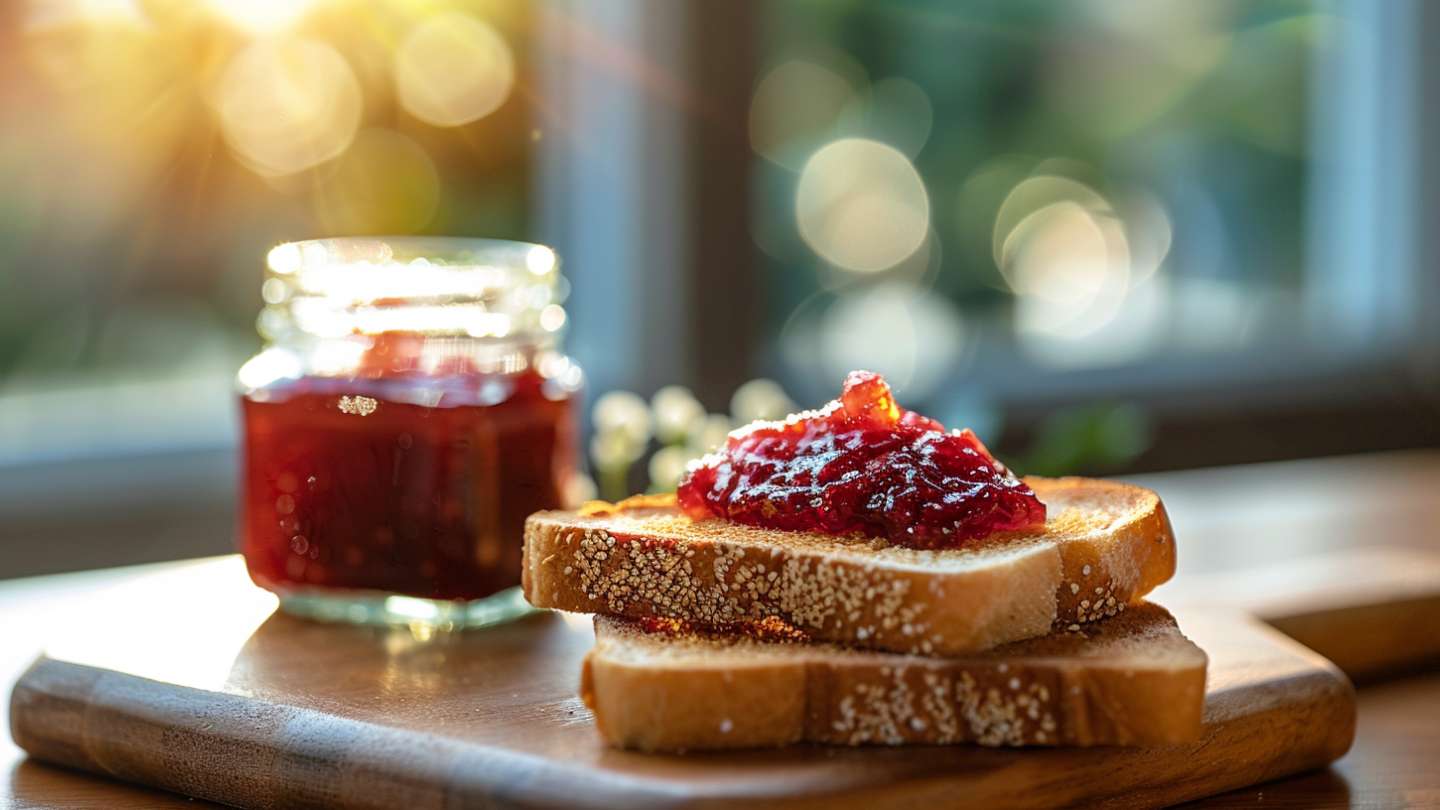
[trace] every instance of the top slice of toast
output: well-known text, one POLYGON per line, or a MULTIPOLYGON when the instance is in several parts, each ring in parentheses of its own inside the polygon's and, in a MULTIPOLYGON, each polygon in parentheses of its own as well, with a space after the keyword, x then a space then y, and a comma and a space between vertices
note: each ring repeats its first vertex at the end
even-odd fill
POLYGON ((537 607, 635 617, 662 617, 717 624, 776 616, 804 631, 811 639, 900 652, 949 655, 980 650, 1117 614, 1174 574, 1174 538, 1164 508, 1153 491, 1124 483, 1085 478, 1025 479, 1048 509, 1042 530, 996 534, 954 550, 916 550, 890 544, 882 538, 768 530, 720 520, 691 520, 672 506, 643 505, 595 512, 553 511, 533 514, 526 523, 523 571, 524 595, 537 607))

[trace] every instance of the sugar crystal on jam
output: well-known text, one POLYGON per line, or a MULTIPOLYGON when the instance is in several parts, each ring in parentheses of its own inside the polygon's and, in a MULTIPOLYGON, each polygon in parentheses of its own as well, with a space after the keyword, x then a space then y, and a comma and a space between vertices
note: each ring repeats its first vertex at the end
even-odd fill
POLYGON ((724 446, 691 467, 676 493, 681 507, 693 518, 717 517, 759 527, 885 537, 897 544, 920 549, 958 548, 968 541, 998 532, 1026 529, 1043 524, 1046 510, 1031 489, 994 458, 969 429, 948 431, 937 421, 898 406, 887 383, 876 373, 855 370, 846 377, 840 398, 817 410, 796 414, 780 422, 760 422, 732 433, 724 446))

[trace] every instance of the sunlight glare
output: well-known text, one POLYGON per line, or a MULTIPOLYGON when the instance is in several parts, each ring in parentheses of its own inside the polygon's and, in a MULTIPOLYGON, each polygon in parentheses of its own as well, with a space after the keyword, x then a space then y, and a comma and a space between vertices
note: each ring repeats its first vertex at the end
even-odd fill
POLYGON ((314 0, 208 0, 210 7, 228 22, 246 31, 257 34, 273 33, 289 29, 301 20, 314 7, 314 0))
POLYGON ((80 24, 128 25, 145 28, 150 22, 135 0, 64 0, 60 2, 31 3, 25 14, 24 27, 28 34, 80 24))

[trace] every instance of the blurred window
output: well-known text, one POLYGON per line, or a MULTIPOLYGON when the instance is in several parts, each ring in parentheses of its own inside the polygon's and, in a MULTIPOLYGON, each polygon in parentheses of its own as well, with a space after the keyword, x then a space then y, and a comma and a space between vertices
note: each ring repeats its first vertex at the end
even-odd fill
MULTIPOLYGON (((844 371, 864 365, 888 374, 907 403, 991 436, 1008 432, 1019 411, 1112 399, 1226 415, 1263 400, 1289 421, 1297 403, 1374 393, 1429 404, 1437 359, 1438 165, 1425 140, 1440 119, 1434 51, 1440 4, 1354 0, 1156 0, 668 3, 646 0, 212 1, 179 4, 122 0, 0 0, 0 148, 0 474, 36 462, 177 452, 233 446, 233 370, 255 349, 261 257, 274 242, 321 235, 418 232, 539 239, 559 246, 574 288, 571 347, 593 374, 591 392, 688 383, 716 410, 746 378, 776 376, 802 404, 831 398, 844 371)), ((1414 443, 1404 412, 1379 410, 1372 433, 1346 422, 1355 449, 1414 443)), ((1197 452, 1215 443, 1204 434, 1171 455, 1169 465, 1243 458, 1197 452)), ((1314 410, 1307 436, 1331 432, 1345 412, 1314 410)), ((1274 453, 1334 452, 1283 437, 1274 453)))
POLYGON ((1363 29, 1377 17, 1398 18, 1400 9, 1341 18, 1334 3, 1087 0, 1076 2, 765 3, 759 20, 760 66, 750 107, 749 138, 754 151, 752 237, 763 254, 761 278, 770 298, 765 327, 777 371, 809 402, 832 390, 850 367, 884 371, 904 396, 958 422, 983 422, 1006 402, 1035 397, 1092 397, 1235 385, 1271 385, 1294 377, 1332 374, 1358 357, 1369 361, 1419 337, 1408 318, 1420 277, 1392 252, 1333 259, 1367 222, 1344 198, 1359 192, 1333 165, 1387 147, 1327 130, 1362 111, 1335 106, 1382 92, 1374 47, 1346 87, 1322 80, 1330 64, 1380 32, 1363 29))

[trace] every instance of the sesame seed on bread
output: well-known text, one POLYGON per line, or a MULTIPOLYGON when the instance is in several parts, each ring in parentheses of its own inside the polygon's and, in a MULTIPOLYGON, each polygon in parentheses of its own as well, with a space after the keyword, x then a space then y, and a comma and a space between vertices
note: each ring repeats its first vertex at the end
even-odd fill
POLYGON ((536 513, 526 523, 523 574, 524 595, 537 607, 620 616, 673 618, 708 625, 777 617, 817 640, 905 653, 949 655, 976 651, 1117 615, 1174 574, 1174 540, 1164 508, 1153 491, 1117 482, 1083 478, 1025 479, 1047 508, 1047 521, 1041 530, 997 534, 952 550, 914 550, 878 538, 770 530, 718 520, 690 520, 667 499, 650 497, 612 508, 536 513))
POLYGON ((722 632, 678 621, 667 624, 605 616, 596 617, 596 646, 585 659, 581 695, 594 712, 601 734, 613 745, 653 752, 777 746, 804 742, 845 745, 978 743, 985 745, 1134 745, 1179 743, 1199 736, 1207 656, 1183 635, 1165 609, 1143 602, 1122 616, 981 652, 946 658, 868 651, 747 631, 734 624, 722 632))

